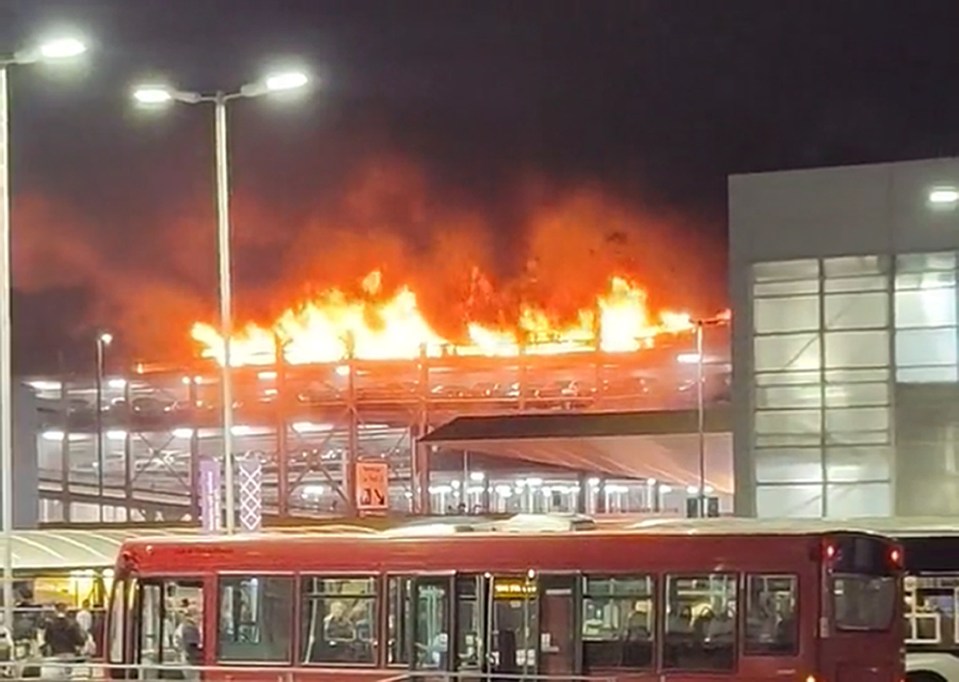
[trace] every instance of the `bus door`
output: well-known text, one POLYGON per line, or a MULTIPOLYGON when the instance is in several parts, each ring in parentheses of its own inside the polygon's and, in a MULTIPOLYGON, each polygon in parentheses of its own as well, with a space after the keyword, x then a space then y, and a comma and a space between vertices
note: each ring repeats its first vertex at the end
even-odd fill
POLYGON ((522 677, 536 675, 538 667, 539 637, 539 614, 536 577, 531 570, 527 575, 487 576, 487 600, 489 617, 486 633, 486 648, 490 669, 494 672, 505 675, 522 677))
POLYGON ((162 670, 151 666, 198 666, 203 664, 203 584, 201 580, 184 578, 168 579, 143 578, 137 582, 134 597, 133 624, 134 663, 144 667, 141 675, 142 679, 190 679, 192 674, 187 671, 162 670))
POLYGON ((411 641, 412 648, 410 659, 414 670, 425 670, 448 671, 450 667, 450 642, 452 591, 453 582, 450 576, 423 576, 413 579, 411 594, 413 606, 409 614, 409 630, 412 634, 411 641))
POLYGON ((544 675, 570 675, 578 672, 580 668, 575 645, 576 634, 579 630, 576 592, 578 587, 578 578, 572 575, 546 575, 540 574, 538 583, 539 613, 539 644, 538 673, 544 675))

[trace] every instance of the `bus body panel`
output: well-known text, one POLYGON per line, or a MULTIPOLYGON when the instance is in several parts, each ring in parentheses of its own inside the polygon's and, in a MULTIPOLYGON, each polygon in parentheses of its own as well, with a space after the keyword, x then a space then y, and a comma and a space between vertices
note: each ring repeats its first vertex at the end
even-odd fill
MULTIPOLYGON (((678 535, 626 532, 529 533, 477 533, 413 538, 358 535, 291 535, 145 541, 126 543, 118 563, 118 577, 148 583, 151 578, 172 579, 178 576, 202 582, 203 638, 206 643, 218 642, 219 584, 231 576, 287 575, 298 579, 308 575, 377 576, 378 634, 384 631, 385 576, 423 575, 444 576, 522 576, 534 571, 537 580, 555 576, 648 575, 655 579, 655 611, 658 615, 665 607, 665 576, 736 575, 734 668, 727 672, 689 672, 663 667, 663 616, 656 615, 659 631, 653 636, 654 666, 650 670, 592 667, 588 674, 620 680, 664 680, 675 682, 806 680, 810 677, 831 682, 898 682, 900 671, 898 622, 894 633, 851 633, 822 630, 823 588, 822 537, 815 535, 678 535), (743 650, 745 586, 746 575, 795 577, 798 587, 796 651, 771 655, 745 655, 743 650)), ((296 680, 381 679, 409 671, 407 666, 386 667, 384 647, 378 646, 377 669, 324 666, 308 672, 297 670, 296 680)), ((294 603, 293 651, 299 651, 299 592, 294 603)), ((204 646, 202 664, 218 665, 216 646, 204 646)), ((131 662, 133 644, 127 637, 125 662, 131 662)), ((230 679, 240 680, 242 673, 229 672, 230 679)), ((283 671, 283 665, 265 664, 283 671)), ((581 632, 570 635, 578 642, 581 632)), ((537 608, 543 609, 537 592, 537 608)))

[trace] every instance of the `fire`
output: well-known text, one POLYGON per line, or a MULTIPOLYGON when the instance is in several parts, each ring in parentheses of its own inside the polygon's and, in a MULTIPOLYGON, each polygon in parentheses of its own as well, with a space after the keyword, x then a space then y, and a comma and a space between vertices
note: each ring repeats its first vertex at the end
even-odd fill
MULTIPOLYGON (((513 328, 467 320, 462 339, 449 339, 436 332, 421 312, 415 292, 406 285, 385 296, 380 271, 372 271, 362 281, 362 295, 351 295, 334 288, 283 312, 270 327, 249 323, 234 332, 230 346, 232 366, 273 364, 280 345, 286 361, 293 364, 336 362, 351 356, 358 359, 413 359, 421 356, 459 355, 512 356, 522 353, 540 355, 600 350, 613 353, 634 351, 651 346, 658 335, 690 331, 694 325, 688 314, 670 311, 652 312, 644 289, 625 276, 611 276, 606 291, 598 295, 593 306, 579 310, 573 321, 561 320, 535 304, 523 304, 513 328)), ((217 328, 200 322, 193 325, 192 338, 200 344, 202 355, 223 364, 225 348, 217 328)))

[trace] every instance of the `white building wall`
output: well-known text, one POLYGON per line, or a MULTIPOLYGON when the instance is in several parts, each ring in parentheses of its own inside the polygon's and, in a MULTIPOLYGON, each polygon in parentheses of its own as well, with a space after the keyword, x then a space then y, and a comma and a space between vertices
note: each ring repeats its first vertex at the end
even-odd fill
POLYGON ((734 436, 737 513, 764 516, 842 516, 959 513, 959 347, 957 286, 959 259, 959 210, 930 204, 928 198, 932 187, 959 187, 959 159, 939 160, 734 176, 729 181, 731 295, 733 300, 734 436))

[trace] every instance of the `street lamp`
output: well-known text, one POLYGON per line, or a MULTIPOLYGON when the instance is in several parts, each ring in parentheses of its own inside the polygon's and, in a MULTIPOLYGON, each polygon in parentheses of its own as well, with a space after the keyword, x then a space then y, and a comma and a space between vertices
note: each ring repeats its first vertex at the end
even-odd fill
POLYGON ((97 437, 96 438, 97 484, 98 484, 99 512, 98 518, 101 524, 104 520, 103 504, 104 500, 104 475, 103 424, 102 416, 103 410, 103 389, 105 358, 106 348, 113 342, 113 335, 107 332, 102 332, 96 336, 96 411, 95 424, 97 437))
POLYGON ((309 84, 309 78, 301 71, 273 73, 262 80, 247 84, 234 92, 219 91, 209 94, 180 90, 164 85, 146 84, 133 89, 133 99, 141 105, 166 105, 176 102, 188 104, 213 103, 215 119, 215 146, 217 230, 218 240, 220 313, 223 350, 221 361, 222 424, 224 453, 223 459, 226 519, 226 529, 229 534, 235 532, 236 514, 234 479, 234 461, 232 440, 233 408, 231 365, 232 305, 231 243, 229 209, 229 173, 227 135, 227 103, 237 99, 258 97, 278 92, 300 89, 309 84))
POLYGON ((703 519, 706 515, 707 502, 706 473, 706 438, 704 385, 705 379, 704 334, 705 327, 725 325, 729 323, 729 315, 722 314, 714 317, 694 320, 696 349, 691 358, 689 354, 684 354, 679 357, 679 361, 686 363, 693 359, 696 364, 696 382, 698 453, 698 517, 703 519))
POLYGON ((86 51, 84 43, 74 37, 60 37, 40 43, 32 48, 18 51, 9 56, 0 56, 0 498, 0 523, 4 544, 3 569, 3 625, 12 631, 13 605, 13 553, 12 549, 13 529, 13 460, 12 365, 12 349, 11 298, 12 294, 11 253, 10 196, 9 110, 8 73, 11 67, 46 61, 58 61, 78 56, 86 51))

